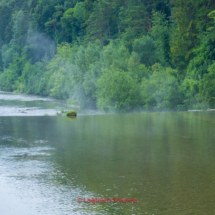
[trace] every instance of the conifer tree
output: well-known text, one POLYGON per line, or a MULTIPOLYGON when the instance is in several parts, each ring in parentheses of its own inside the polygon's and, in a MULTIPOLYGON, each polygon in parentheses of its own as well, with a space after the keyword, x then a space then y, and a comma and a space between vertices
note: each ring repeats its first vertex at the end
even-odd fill
MULTIPOLYGON (((11 12, 12 12, 10 8, 6 5, 0 5, 0 41, 1 39, 0 44, 1 47, 4 42, 9 42, 11 38, 11 35, 6 34, 8 33, 9 22, 10 23, 12 16, 11 12), (9 35, 9 39, 8 41, 8 37, 9 35)), ((12 27, 10 30, 12 31, 12 27)))
POLYGON ((192 57, 192 55, 194 51, 194 49, 198 43, 197 36, 198 36, 198 32, 196 26, 196 19, 195 21, 196 12, 194 7, 191 3, 186 0, 175 0, 173 13, 174 21, 175 28, 173 30, 173 34, 171 42, 171 52, 173 64, 174 64, 176 68, 178 68, 181 73, 185 69, 189 62, 189 61, 192 57))
POLYGON ((97 2, 94 3, 94 7, 93 11, 90 16, 88 20, 87 21, 88 26, 87 27, 87 32, 90 38, 93 39, 100 39, 102 43, 103 48, 104 46, 104 35, 105 29, 107 25, 107 20, 104 13, 103 12, 104 9, 101 7, 104 6, 104 5, 102 1, 97 2))

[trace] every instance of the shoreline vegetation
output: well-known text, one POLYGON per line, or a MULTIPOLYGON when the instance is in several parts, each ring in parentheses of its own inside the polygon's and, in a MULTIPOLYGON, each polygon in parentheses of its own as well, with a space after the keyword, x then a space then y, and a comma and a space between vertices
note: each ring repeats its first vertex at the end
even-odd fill
POLYGON ((111 1, 103 0, 45 0, 36 0, 32 1, 22 0, 0 0, 0 90, 14 92, 53 97, 57 99, 66 100, 69 105, 79 106, 83 109, 94 109, 109 112, 156 111, 181 111, 206 110, 215 108, 215 2, 207 0, 192 0, 188 2, 184 0, 167 1, 161 0, 129 0, 123 1, 115 0, 111 1))

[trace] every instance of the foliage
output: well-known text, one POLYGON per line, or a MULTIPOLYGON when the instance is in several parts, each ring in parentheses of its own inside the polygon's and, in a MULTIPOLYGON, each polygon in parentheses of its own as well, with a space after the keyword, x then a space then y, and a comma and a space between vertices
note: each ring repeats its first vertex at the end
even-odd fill
POLYGON ((206 74, 204 74, 203 79, 201 81, 200 89, 200 93, 202 97, 210 106, 214 108, 215 106, 215 63, 208 68, 208 73, 206 74))
POLYGON ((175 6, 173 11, 173 15, 175 19, 175 23, 176 25, 174 29, 173 27, 173 33, 171 43, 171 47, 172 61, 173 63, 180 72, 182 75, 184 70, 188 64, 189 60, 192 58, 193 50, 196 47, 197 43, 197 38, 198 34, 196 24, 195 15, 196 15, 195 11, 195 7, 188 2, 190 1, 184 0, 177 0, 174 2, 175 6))
POLYGON ((148 66, 149 66, 153 65, 156 61, 156 47, 155 42, 152 38, 148 36, 146 38, 145 36, 143 37, 135 40, 133 46, 133 50, 138 53, 138 54, 140 58, 140 62, 145 65, 148 66))
POLYGON ((83 108, 101 109, 105 111, 126 112, 136 110, 167 111, 178 111, 192 109, 203 109, 215 107, 215 82, 215 52, 215 5, 213 0, 176 0, 172 1, 166 0, 66 0, 30 0, 8 1, 0 0, 0 90, 12 91, 49 96, 67 100, 70 105, 79 105, 83 108))
POLYGON ((165 66, 169 66, 171 65, 170 54, 170 44, 171 31, 169 21, 166 19, 165 14, 163 14, 159 12, 153 12, 152 21, 152 27, 150 33, 151 37, 153 38, 155 42, 157 55, 157 59, 161 64, 165 66))
POLYGON ((77 112, 75 111, 68 111, 66 114, 66 116, 70 117, 71 116, 77 116, 77 112))
POLYGON ((104 110, 108 110, 115 111, 120 110, 129 111, 133 109, 138 103, 138 85, 136 80, 132 78, 130 74, 126 72, 118 70, 112 70, 104 69, 103 74, 97 83, 98 91, 98 101, 97 103, 98 107, 104 110))
POLYGON ((179 110, 183 109, 183 94, 180 88, 180 86, 177 79, 174 75, 177 71, 174 70, 170 68, 164 68, 160 65, 156 63, 153 67, 153 73, 150 77, 149 79, 143 78, 141 85, 141 94, 142 102, 146 110, 179 110))

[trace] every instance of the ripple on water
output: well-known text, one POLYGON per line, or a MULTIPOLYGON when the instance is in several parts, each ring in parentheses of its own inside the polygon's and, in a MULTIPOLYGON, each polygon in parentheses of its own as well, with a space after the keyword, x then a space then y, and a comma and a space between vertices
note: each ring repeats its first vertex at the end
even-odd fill
MULTIPOLYGON (((1 154, 0 161, 0 191, 4 192, 2 187, 7 188, 7 193, 5 202, 10 206, 10 202, 14 201, 18 202, 21 200, 20 204, 26 205, 23 210, 20 207, 18 212, 15 208, 11 209, 11 214, 7 212, 7 215, 11 215, 15 210, 17 215, 27 215, 28 213, 32 215, 44 214, 50 215, 91 214, 105 214, 105 212, 100 211, 94 212, 90 211, 86 204, 81 204, 77 202, 77 196, 93 196, 94 194, 85 190, 85 188, 74 184, 72 180, 68 179, 66 174, 62 171, 48 159, 50 156, 50 152, 54 150, 52 147, 45 146, 43 147, 21 148, 12 147, 10 148, 5 148, 1 154)), ((40 143, 44 141, 39 141, 40 143)))
POLYGON ((4 136, 0 138, 4 141, 11 141, 9 142, 14 141, 14 138, 10 136, 6 135, 4 135, 4 136))

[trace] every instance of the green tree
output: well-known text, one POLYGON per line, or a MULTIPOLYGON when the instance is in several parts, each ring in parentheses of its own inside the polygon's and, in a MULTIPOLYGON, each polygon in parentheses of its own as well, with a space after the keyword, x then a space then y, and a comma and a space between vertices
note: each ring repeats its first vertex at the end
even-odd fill
POLYGON ((13 45, 18 52, 20 54, 21 54, 21 50, 25 45, 27 37, 28 25, 28 14, 22 10, 18 12, 15 18, 14 24, 13 27, 13 38, 10 43, 11 44, 13 45))
POLYGON ((150 34, 153 39, 154 39, 156 46, 157 53, 157 57, 160 63, 165 66, 166 64, 167 66, 171 65, 170 52, 170 42, 171 32, 170 28, 169 21, 167 20, 165 15, 159 12, 154 12, 152 18, 152 27, 150 31, 150 34))
POLYGON ((141 95, 143 108, 147 110, 157 110, 155 111, 162 110, 164 111, 169 110, 180 110, 184 108, 184 103, 183 102, 184 98, 183 93, 179 86, 179 83, 177 79, 174 74, 178 72, 177 71, 170 68, 163 68, 160 64, 156 64, 152 66, 153 74, 148 78, 150 79, 143 78, 141 85, 141 95))
POLYGON ((204 74, 202 81, 201 79, 200 89, 200 93, 204 101, 208 103, 210 106, 214 108, 215 106, 215 64, 212 64, 208 69, 208 73, 206 74, 204 74))
POLYGON ((45 28, 46 30, 45 31, 51 36, 55 39, 57 45, 62 39, 61 30, 61 18, 63 15, 64 11, 64 7, 62 5, 59 5, 55 6, 56 13, 55 11, 52 16, 53 17, 49 17, 49 20, 44 24, 46 28, 45 28))
POLYGON ((138 85, 136 80, 131 77, 129 73, 123 71, 117 70, 109 70, 105 69, 104 71, 103 69, 103 74, 97 83, 97 89, 98 87, 97 94, 98 98, 97 103, 97 107, 104 110, 109 111, 107 110, 114 111, 129 111, 136 107, 137 107, 139 99, 138 89, 138 85))
POLYGON ((175 24, 173 31, 173 33, 171 43, 171 48, 172 62, 179 71, 181 75, 184 71, 184 70, 188 64, 193 55, 194 49, 198 43, 197 36, 198 36, 198 32, 197 30, 195 17, 196 15, 195 7, 189 1, 183 0, 176 0, 174 3, 173 15, 175 24))
POLYGON ((133 51, 137 52, 140 58, 141 65, 142 64, 143 64, 147 66, 151 66, 152 65, 156 62, 157 58, 156 48, 155 41, 149 36, 143 36, 142 38, 138 39, 135 40, 133 44, 133 51))
POLYGON ((12 16, 11 10, 8 5, 3 5, 5 4, 1 5, 0 6, 0 45, 1 45, 6 42, 9 42, 12 37, 7 34, 9 33, 8 32, 12 16), (9 37, 8 39, 8 35, 9 37))

